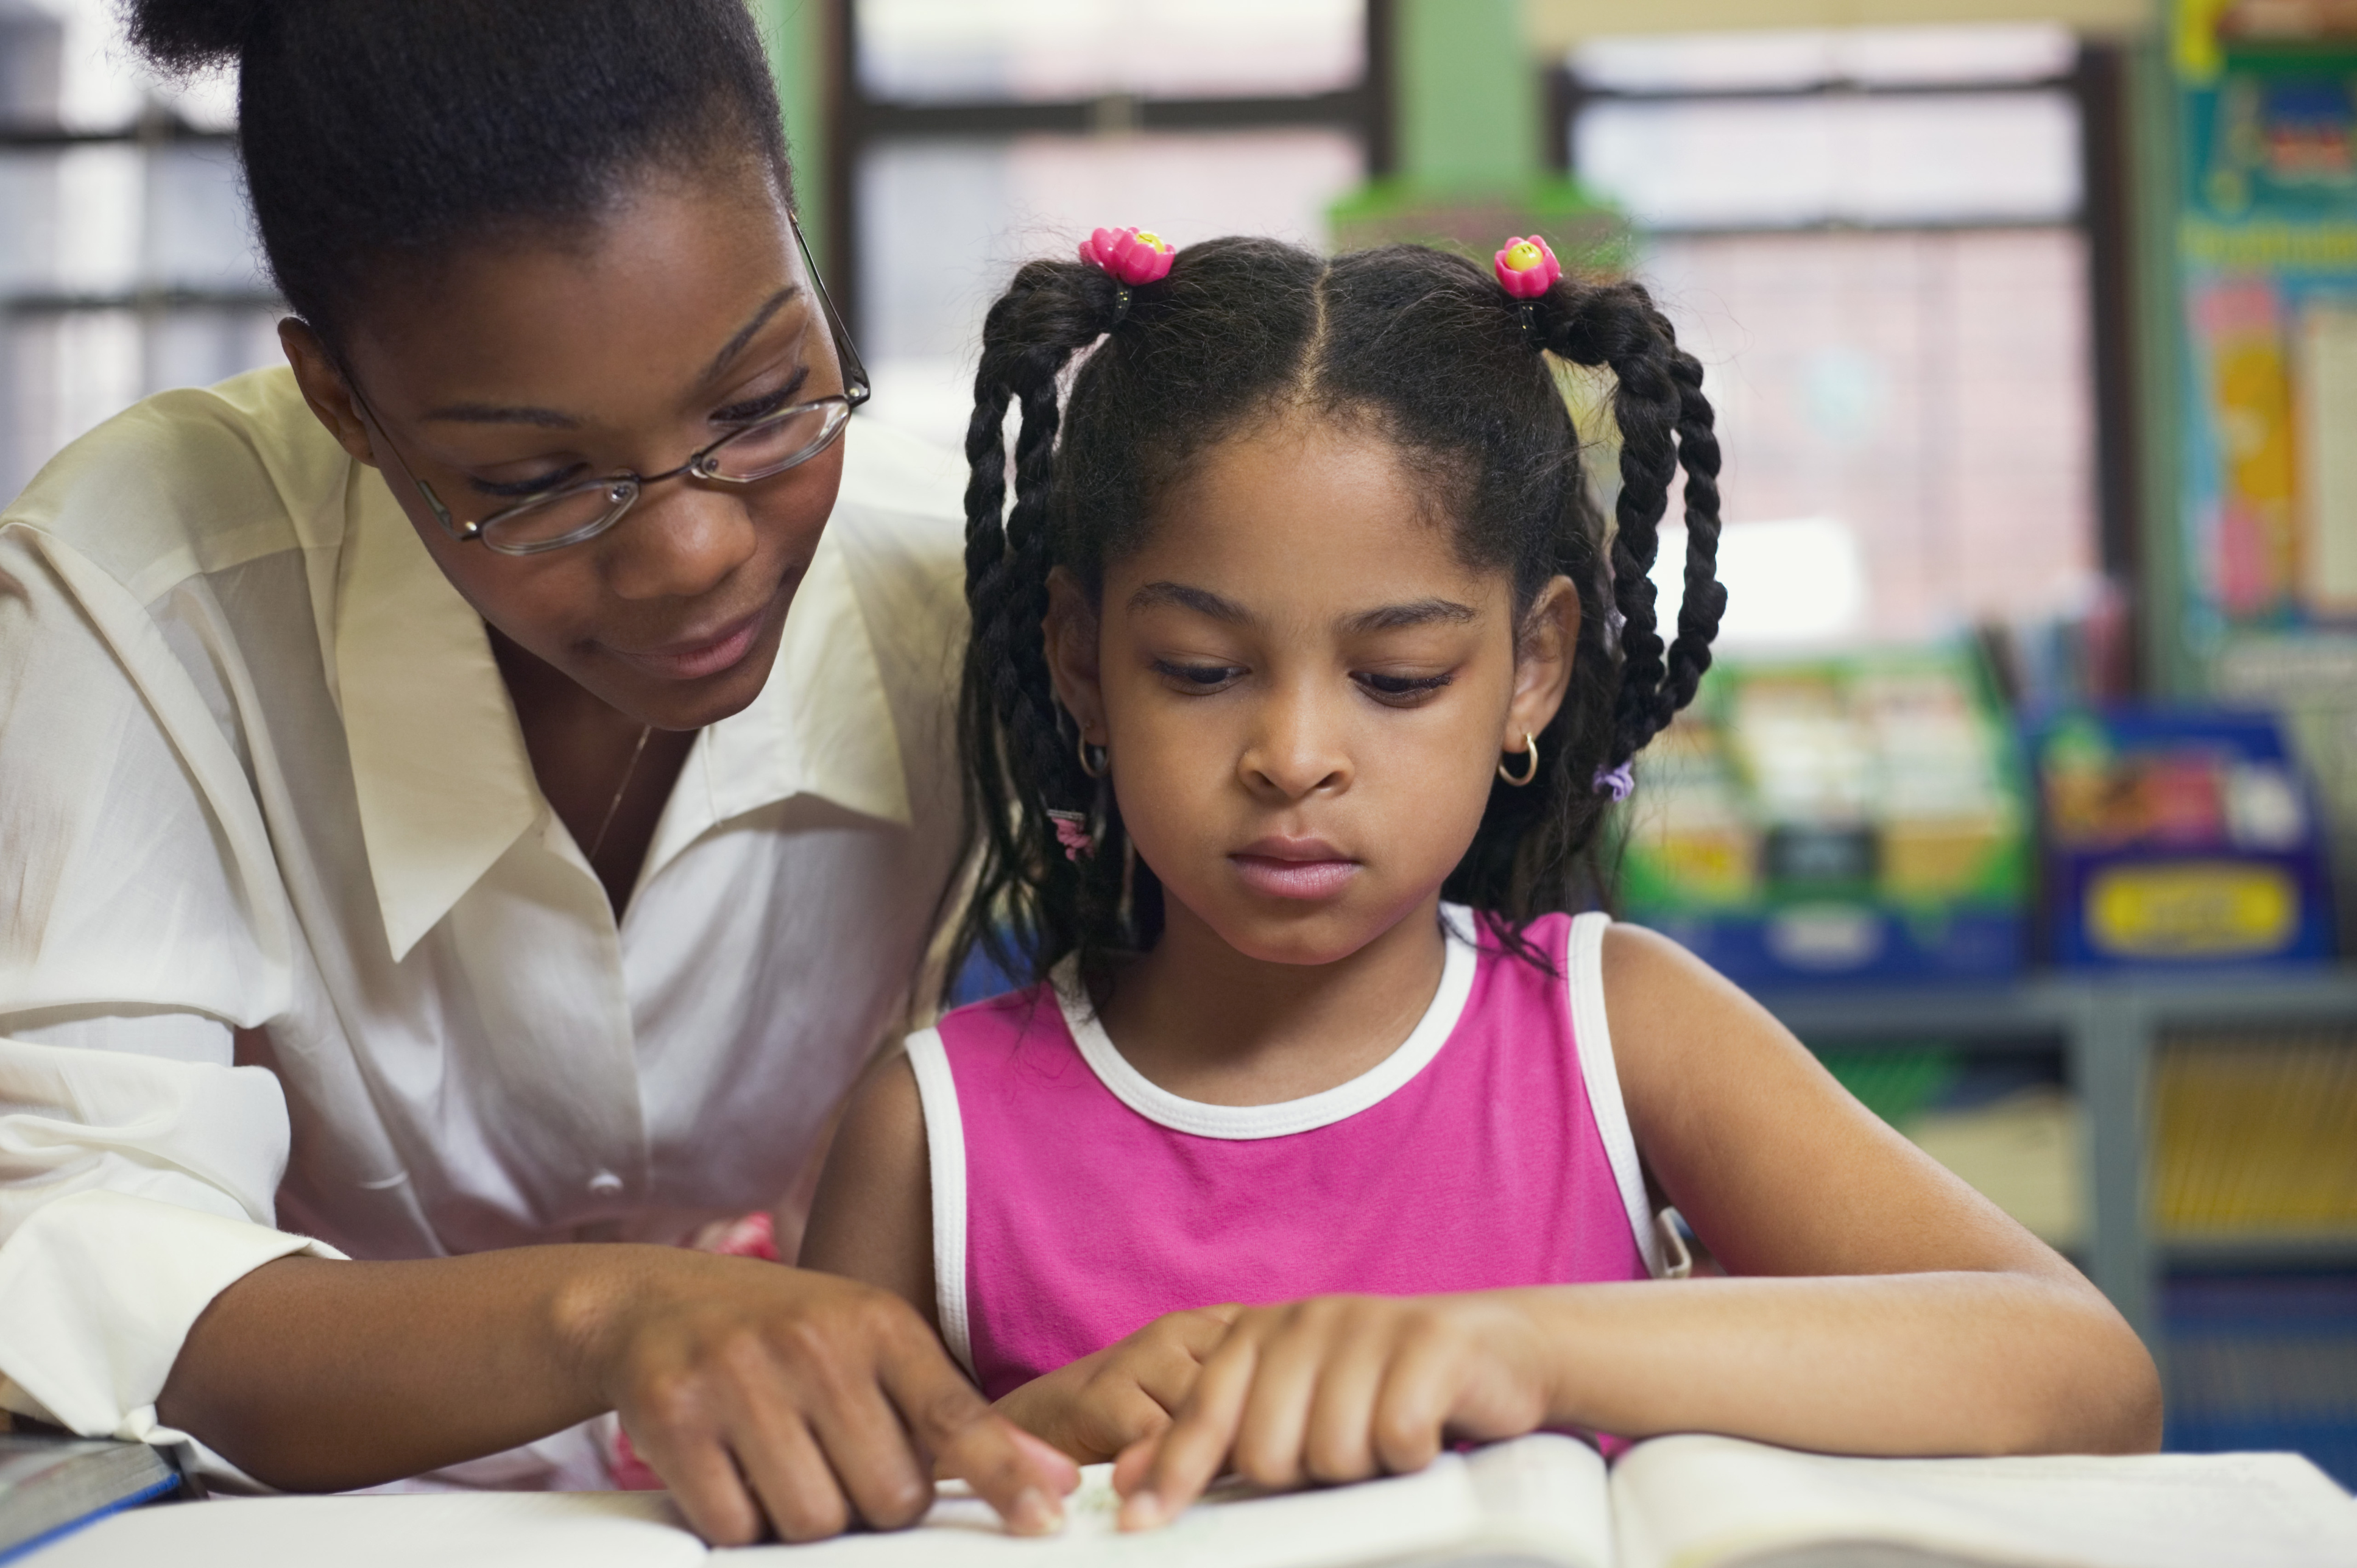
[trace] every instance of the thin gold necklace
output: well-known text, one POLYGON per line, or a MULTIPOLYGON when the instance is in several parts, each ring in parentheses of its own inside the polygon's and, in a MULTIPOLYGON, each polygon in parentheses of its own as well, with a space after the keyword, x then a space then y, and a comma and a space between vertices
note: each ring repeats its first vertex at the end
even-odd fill
POLYGON ((587 858, 594 867, 609 829, 623 800, 651 732, 651 723, 644 725, 634 746, 628 763, 590 846, 587 858))

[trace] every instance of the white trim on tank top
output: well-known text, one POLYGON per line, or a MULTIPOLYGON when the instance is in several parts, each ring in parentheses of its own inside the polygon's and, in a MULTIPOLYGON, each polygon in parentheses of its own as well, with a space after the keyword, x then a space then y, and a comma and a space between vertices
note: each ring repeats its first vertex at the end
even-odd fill
POLYGON ((969 1377, 975 1375, 972 1356, 966 1288, 967 1173, 962 1118, 955 1084, 938 1028, 928 1028, 908 1036, 904 1046, 917 1083, 927 1139, 931 1195, 933 1269, 939 1327, 944 1342, 969 1377))
POLYGON ((1612 917, 1598 911, 1577 915, 1569 925, 1565 960, 1567 995, 1577 1049, 1592 1116, 1614 1175, 1634 1237, 1650 1277, 1660 1278, 1669 1272, 1661 1234, 1644 1185, 1641 1166, 1621 1093, 1608 1021, 1601 968, 1603 938, 1612 917))
POLYGON ((1254 1140, 1291 1135, 1333 1124, 1374 1106, 1413 1079, 1438 1053, 1455 1029, 1469 998, 1479 965, 1469 911, 1458 906, 1441 906, 1445 940, 1443 974, 1432 1001, 1409 1036, 1384 1059, 1354 1079, 1312 1095, 1270 1104, 1236 1106, 1204 1103, 1179 1097, 1156 1085, 1127 1062, 1110 1039, 1077 977, 1076 961, 1069 958, 1055 968, 1052 977, 1067 1025, 1085 1060, 1106 1089, 1131 1110, 1157 1124, 1188 1134, 1226 1140, 1254 1140))

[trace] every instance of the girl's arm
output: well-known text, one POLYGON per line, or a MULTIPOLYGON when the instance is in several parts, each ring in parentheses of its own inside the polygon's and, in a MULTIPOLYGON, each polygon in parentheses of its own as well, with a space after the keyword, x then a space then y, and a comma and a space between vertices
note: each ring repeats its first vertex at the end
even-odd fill
MULTIPOLYGON (((913 1071, 904 1055, 894 1053, 874 1063, 856 1090, 821 1177, 800 1257, 802 1267, 848 1276, 899 1295, 937 1327, 938 1309, 931 1254, 930 1167, 922 1112, 913 1071)), ((1202 1359, 1220 1343, 1237 1309, 1223 1306, 1169 1314, 1115 1344, 1016 1390, 996 1402, 997 1412, 1082 1463, 1103 1461, 1165 1428, 1195 1381, 1202 1359)))
POLYGON ((1169 1431, 1123 1456, 1127 1523, 1152 1524, 1186 1505, 1226 1462, 1264 1485, 1350 1478, 1426 1463, 1446 1434, 1485 1439, 1561 1424, 1632 1436, 1703 1430, 1834 1452, 1924 1455, 2150 1449, 2159 1438, 2159 1385, 2149 1355, 2106 1300, 2068 1263, 1861 1106, 1763 1008, 1674 943, 1642 929, 1616 926, 1605 940, 1604 978, 1623 1094, 1640 1150, 1665 1192, 1735 1278, 1547 1287, 1418 1299, 1329 1298, 1241 1314, 1169 1431))
POLYGON ((289 1489, 340 1489, 378 1482, 515 1445, 616 1408, 643 1456, 665 1477, 694 1528, 715 1543, 745 1544, 771 1526, 790 1540, 834 1534, 856 1517, 885 1528, 910 1522, 931 1499, 928 1460, 970 1482, 1022 1532, 1049 1529, 1076 1477, 1065 1461, 990 1414, 918 1316, 884 1292, 773 1264, 652 1246, 569 1245, 522 1248, 441 1260, 386 1263, 286 1258, 253 1271, 217 1296, 188 1334, 158 1402, 161 1420, 196 1435, 261 1479, 289 1489))

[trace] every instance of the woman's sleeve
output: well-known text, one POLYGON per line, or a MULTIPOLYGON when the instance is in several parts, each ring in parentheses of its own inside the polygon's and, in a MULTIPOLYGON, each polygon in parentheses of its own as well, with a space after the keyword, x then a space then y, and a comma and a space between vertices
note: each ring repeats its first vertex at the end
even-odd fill
POLYGON ((112 599, 75 582, 89 567, 33 530, 0 523, 0 1405, 92 1435, 150 1436, 156 1401, 190 1326, 216 1294, 256 1266, 296 1251, 334 1252, 273 1227, 274 1195, 288 1157, 289 1119, 278 1081, 264 1069, 234 1066, 234 1028, 261 1023, 287 992, 280 911, 259 906, 284 894, 257 883, 253 836, 261 826, 244 781, 233 745, 156 628, 119 588, 112 599))

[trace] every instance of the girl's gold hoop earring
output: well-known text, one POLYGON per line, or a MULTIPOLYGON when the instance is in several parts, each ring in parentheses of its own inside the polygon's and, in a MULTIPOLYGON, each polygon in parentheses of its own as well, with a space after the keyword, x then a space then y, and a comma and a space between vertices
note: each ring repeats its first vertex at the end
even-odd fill
POLYGON ((1498 777, 1511 786, 1524 787, 1534 781, 1540 768, 1539 749, 1534 735, 1525 732, 1525 750, 1527 757, 1527 766, 1520 775, 1510 772, 1505 763, 1501 761, 1497 768, 1498 777))
POLYGON ((1092 779, 1102 779, 1106 771, 1108 761, 1106 749, 1103 746, 1092 748, 1082 733, 1077 737, 1076 749, 1079 764, 1083 773, 1092 779), (1091 758, 1091 749, 1095 751, 1096 757, 1093 765, 1091 758))

